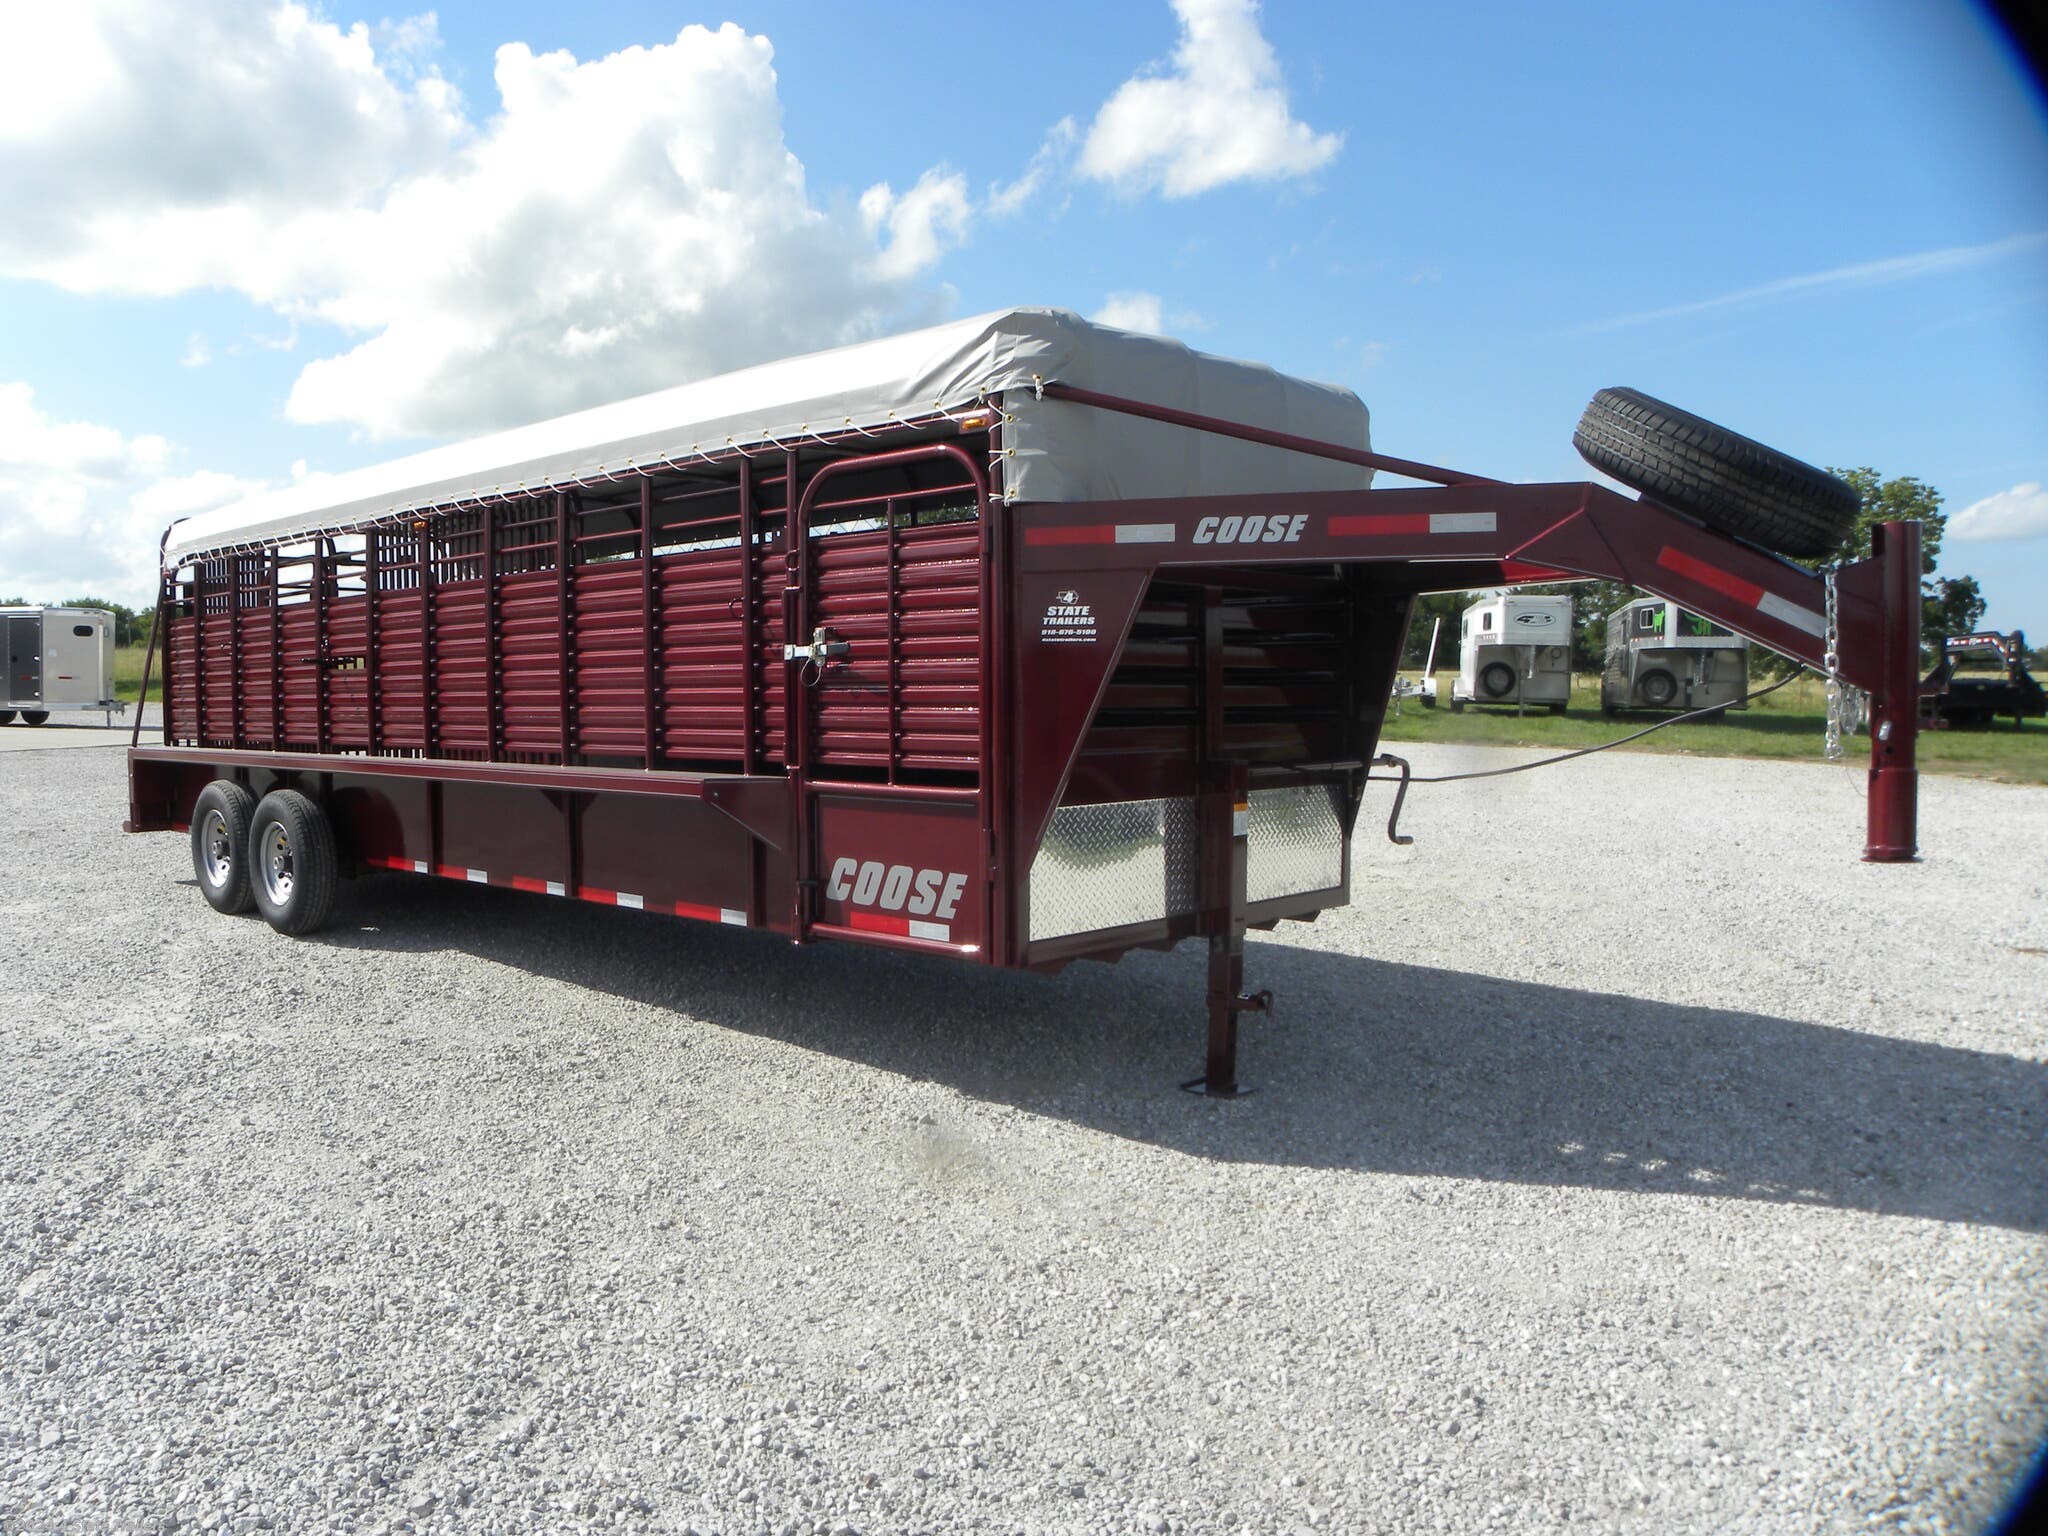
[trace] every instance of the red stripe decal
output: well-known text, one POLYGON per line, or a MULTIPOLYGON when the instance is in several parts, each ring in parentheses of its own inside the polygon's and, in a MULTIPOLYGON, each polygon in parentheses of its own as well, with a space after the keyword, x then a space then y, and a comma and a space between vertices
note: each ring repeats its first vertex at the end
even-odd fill
POLYGON ((904 918, 855 910, 849 913, 846 926, 857 929, 905 936, 909 935, 909 921, 904 918))
POLYGON ((1765 589, 1706 563, 1673 547, 1665 546, 1659 553, 1658 564, 1750 607, 1756 607, 1765 595, 1765 589))
POLYGON ((1334 516, 1329 518, 1328 530, 1331 535, 1404 535, 1427 534, 1431 531, 1429 514, 1334 516))
POLYGON ((1026 529, 1025 540, 1027 545, 1038 546, 1114 543, 1116 538, 1115 525, 1077 525, 1064 527, 1032 527, 1026 529))
POLYGON ((545 894, 547 891, 548 881, 531 877, 515 876, 509 881, 512 889, 545 894))
POLYGON ((717 922, 721 920, 721 912, 719 908, 684 902, 678 902, 673 905, 676 915, 704 921, 717 922))

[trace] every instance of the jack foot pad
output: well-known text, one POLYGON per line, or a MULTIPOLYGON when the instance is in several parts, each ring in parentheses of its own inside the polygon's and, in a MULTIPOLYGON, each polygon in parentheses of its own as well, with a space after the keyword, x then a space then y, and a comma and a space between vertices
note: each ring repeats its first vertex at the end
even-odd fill
POLYGON ((1247 1097, 1256 1092, 1254 1088, 1234 1083, 1225 1088, 1211 1089, 1207 1077, 1198 1077, 1179 1084, 1182 1091, 1198 1096, 1221 1099, 1237 1099, 1247 1097))

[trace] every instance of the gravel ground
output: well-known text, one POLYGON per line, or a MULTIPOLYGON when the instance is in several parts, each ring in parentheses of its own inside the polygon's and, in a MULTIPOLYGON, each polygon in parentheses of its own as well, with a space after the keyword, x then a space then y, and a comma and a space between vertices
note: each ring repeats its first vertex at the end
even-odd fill
MULTIPOLYGON (((1415 791, 1402 850, 1361 829, 1355 907, 1251 943, 1247 980, 1278 992, 1279 1018, 1247 1027, 1248 1101, 1210 1104, 1173 1089, 1197 1065, 1202 958, 1191 949, 1041 979, 827 944, 796 953, 765 936, 402 876, 360 881, 336 933, 299 942, 204 907, 180 837, 123 838, 120 753, 23 751, 0 761, 0 814, 17 872, 0 905, 0 1532, 852 1532, 1968 1531, 1981 1527, 2043 1433, 2048 1150, 2048 789, 1926 780, 1920 866, 1861 865, 1861 775, 1825 766, 1611 755, 1526 778, 1415 791)), ((1414 748, 1421 771, 1503 760, 1485 749, 1414 748)))

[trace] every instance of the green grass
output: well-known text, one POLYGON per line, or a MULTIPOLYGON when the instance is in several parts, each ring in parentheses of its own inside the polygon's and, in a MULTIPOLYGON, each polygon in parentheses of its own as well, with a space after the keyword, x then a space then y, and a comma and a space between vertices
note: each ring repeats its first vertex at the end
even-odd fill
MULTIPOLYGON (((1570 708, 1560 717, 1538 709, 1518 718, 1512 707, 1469 706, 1460 714, 1447 707, 1455 672, 1438 671, 1441 705, 1427 710, 1414 700, 1401 701, 1399 716, 1389 715, 1382 737, 1390 743, 1414 741, 1516 746, 1559 751, 1602 743, 1663 718, 1653 714, 1625 714, 1610 720, 1600 714, 1598 675, 1575 677, 1570 708)), ((1825 721, 1824 684, 1809 673, 1771 695, 1725 717, 1674 724, 1620 750, 1822 761, 1825 721)), ((1919 739, 1919 765, 1925 770, 2025 783, 2048 784, 2048 721, 2030 720, 2016 730, 2008 720, 1988 728, 1923 731, 1919 739)), ((1869 742, 1860 734, 1844 748, 1858 761, 1868 760, 1869 742)))
MULTIPOLYGON (((144 653, 144 646, 121 646, 115 650, 114 666, 115 694, 118 699, 134 703, 140 693, 144 653)), ((153 665, 149 691, 150 700, 155 701, 161 698, 161 670, 162 658, 160 654, 153 665)))

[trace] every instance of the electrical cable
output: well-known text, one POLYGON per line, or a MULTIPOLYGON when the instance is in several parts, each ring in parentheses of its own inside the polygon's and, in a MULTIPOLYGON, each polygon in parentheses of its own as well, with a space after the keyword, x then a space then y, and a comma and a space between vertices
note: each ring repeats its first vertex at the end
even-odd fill
POLYGON ((1812 669, 1802 665, 1766 688, 1752 692, 1732 704, 1706 706, 1670 717, 1614 740, 1503 768, 1442 775, 1386 777, 1369 775, 1366 782, 1411 784, 1442 783, 1498 777, 1531 770, 1602 752, 1637 740, 1665 727, 1748 703, 1771 694, 1812 669))

